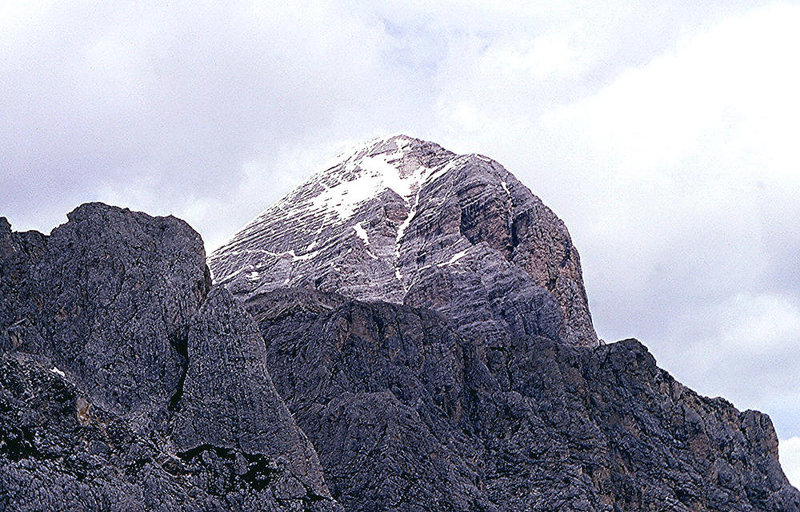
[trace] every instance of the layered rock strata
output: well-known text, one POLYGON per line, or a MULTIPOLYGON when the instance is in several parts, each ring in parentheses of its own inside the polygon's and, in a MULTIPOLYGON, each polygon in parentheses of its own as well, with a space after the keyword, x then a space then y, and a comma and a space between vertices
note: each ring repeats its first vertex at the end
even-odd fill
POLYGON ((466 334, 493 339, 496 345, 517 334, 556 336, 570 344, 595 345, 598 339, 593 329, 581 273, 580 258, 562 221, 499 163, 478 154, 457 155, 436 144, 400 135, 372 141, 342 155, 331 167, 315 175, 253 221, 208 259, 216 279, 240 298, 283 287, 309 287, 367 301, 380 301, 430 308, 445 314, 466 334))
POLYGON ((454 155, 437 145, 397 135, 362 146, 270 208, 209 260, 220 283, 212 285, 200 237, 181 220, 149 216, 96 203, 83 205, 49 235, 16 232, 0 217, 0 510, 121 510, 499 511, 503 510, 628 511, 799 511, 800 497, 779 468, 776 434, 766 414, 738 410, 723 399, 701 397, 658 368, 645 347, 634 339, 601 346, 592 327, 577 253, 562 222, 499 164, 479 155, 454 155))

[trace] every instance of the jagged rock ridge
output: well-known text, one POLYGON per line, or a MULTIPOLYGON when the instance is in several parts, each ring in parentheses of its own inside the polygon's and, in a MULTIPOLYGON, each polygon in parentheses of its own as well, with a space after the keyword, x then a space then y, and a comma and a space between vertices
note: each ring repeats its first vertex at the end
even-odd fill
POLYGON ((577 254, 562 223, 498 164, 477 155, 456 156, 433 144, 400 136, 371 142, 320 177, 322 190, 313 181, 298 189, 296 197, 252 225, 212 261, 242 302, 210 281, 199 236, 183 222, 91 203, 78 208, 50 235, 16 232, 0 217, 0 510, 348 510, 445 511, 558 510, 799 511, 800 493, 787 482, 778 462, 776 434, 766 414, 737 410, 724 400, 700 397, 658 368, 644 346, 633 340, 598 346, 588 315, 577 254))
POLYGON ((800 510, 800 495, 787 481, 777 460, 777 438, 768 417, 755 411, 740 412, 723 400, 700 397, 658 368, 647 350, 634 339, 599 347, 592 327, 577 253, 562 222, 498 163, 479 155, 456 155, 434 144, 401 135, 368 142, 315 176, 257 218, 209 259, 215 277, 244 301, 263 333, 274 384, 317 450, 333 495, 350 511, 389 510, 800 510))
POLYGON ((172 217, 157 218, 96 203, 80 206, 50 235, 12 232, 6 218, 0 218, 0 510, 338 510, 326 487, 316 453, 278 395, 267 373, 264 343, 251 318, 224 288, 211 286, 201 238, 186 223, 172 217))
POLYGON ((556 336, 572 344, 592 345, 597 344, 582 279, 579 256, 562 221, 499 163, 480 155, 457 155, 434 143, 399 135, 371 141, 340 157, 336 164, 317 174, 260 215, 208 259, 216 280, 241 298, 283 287, 307 287, 336 292, 359 300, 380 301, 430 308, 444 313, 466 334, 502 340, 516 333, 556 336))
POLYGON ((510 348, 499 355, 453 330, 442 316, 432 311, 385 303, 366 303, 311 290, 283 289, 252 296, 246 304, 259 323, 267 345, 269 366, 277 389, 317 449, 332 492, 348 511, 412 510, 717 511, 800 511, 800 493, 787 482, 778 462, 777 437, 768 416, 755 411, 740 412, 725 400, 701 397, 658 368, 645 347, 633 339, 596 347, 572 346, 540 336, 516 336, 510 348))

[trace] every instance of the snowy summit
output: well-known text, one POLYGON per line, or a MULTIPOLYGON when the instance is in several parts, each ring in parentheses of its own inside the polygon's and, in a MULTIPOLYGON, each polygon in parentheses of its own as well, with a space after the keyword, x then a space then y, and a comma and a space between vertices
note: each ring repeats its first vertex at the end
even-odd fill
POLYGON ((383 301, 457 312, 473 330, 508 332, 514 308, 505 302, 534 302, 553 320, 549 329, 575 344, 596 344, 581 276, 579 257, 561 220, 498 162, 477 154, 458 155, 435 144, 400 134, 371 140, 340 156, 336 163, 319 172, 262 213, 208 259, 216 280, 242 298, 284 287, 302 287, 335 292, 360 300, 383 301), (499 311, 477 313, 474 308, 506 308, 502 316, 499 311), (477 298, 479 306, 467 306, 464 297, 477 298))

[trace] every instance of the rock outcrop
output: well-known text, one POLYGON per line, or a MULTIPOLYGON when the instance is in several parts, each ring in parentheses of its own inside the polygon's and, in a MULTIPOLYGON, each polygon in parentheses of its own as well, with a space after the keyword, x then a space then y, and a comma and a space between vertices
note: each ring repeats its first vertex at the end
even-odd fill
POLYGON ((636 339, 600 345, 594 332, 583 287, 578 255, 562 222, 499 164, 479 155, 455 155, 432 143, 398 136, 371 142, 304 185, 263 214, 209 260, 220 283, 212 284, 199 235, 179 219, 154 217, 97 203, 80 206, 51 235, 13 232, 5 218, 0 218, 0 510, 88 511, 92 510, 444 511, 800 511, 800 492, 790 485, 779 466, 776 435, 768 416, 755 411, 740 412, 725 400, 702 397, 672 379, 636 339))
POLYGON ((267 369, 265 344, 252 318, 227 290, 218 286, 212 290, 193 321, 188 338, 188 367, 174 421, 173 439, 180 455, 195 454, 211 447, 216 451, 241 453, 262 465, 261 474, 256 474, 252 466, 244 476, 262 487, 279 481, 281 489, 278 497, 284 501, 322 499, 328 495, 315 451, 302 431, 298 428, 282 399, 278 396, 267 369))
POLYGON ((283 287, 306 287, 335 292, 360 300, 381 301, 430 308, 445 314, 464 334, 489 338, 500 345, 516 334, 557 336, 567 342, 580 345, 597 345, 582 279, 579 256, 562 221, 499 163, 480 155, 457 155, 436 144, 400 135, 372 141, 343 156, 335 165, 316 175, 259 216, 208 259, 215 278, 240 298, 283 287))
POLYGON ((274 384, 318 452, 332 495, 348 510, 575 510, 622 511, 661 510, 800 510, 800 496, 783 475, 777 457, 777 439, 768 417, 755 411, 740 412, 723 400, 700 397, 659 368, 644 346, 632 339, 601 346, 593 330, 577 252, 563 223, 500 164, 480 155, 456 155, 434 144, 401 135, 369 142, 346 155, 260 215, 208 259, 215 278, 243 301, 260 326, 274 384))
POLYGON ((50 235, 12 232, 6 219, 0 219, 0 454, 0 502, 6 510, 338 510, 327 489, 315 452, 278 396, 267 372, 264 344, 246 311, 222 288, 212 289, 201 239, 186 223, 172 217, 158 218, 96 203, 80 206, 50 235))
POLYGON ((740 412, 725 400, 701 397, 661 370, 643 345, 633 339, 596 347, 574 347, 540 336, 517 336, 509 350, 497 354, 450 328, 446 319, 432 311, 385 303, 366 303, 309 290, 277 290, 252 297, 247 304, 262 328, 274 383, 317 450, 332 492, 348 511, 389 510, 453 510, 696 511, 781 511, 800 510, 800 493, 789 484, 779 466, 776 435, 768 417, 755 411, 740 412))
MULTIPOLYGON (((26 242, 19 243, 20 252, 13 247, 6 258, 13 259, 30 252, 35 253, 27 269, 16 272, 25 276, 10 283, 12 289, 4 293, 3 302, 14 307, 0 321, 1 342, 23 352, 46 355, 57 367, 66 369, 90 393, 92 402, 114 412, 126 415, 141 428, 165 422, 167 406, 181 378, 183 359, 181 351, 190 321, 212 284, 206 269, 202 239, 186 223, 174 218, 155 218, 94 203, 84 205, 69 214, 69 222, 55 229, 49 237, 35 236, 37 249, 25 250, 26 242)), ((11 233, 12 240, 21 236, 11 233)))

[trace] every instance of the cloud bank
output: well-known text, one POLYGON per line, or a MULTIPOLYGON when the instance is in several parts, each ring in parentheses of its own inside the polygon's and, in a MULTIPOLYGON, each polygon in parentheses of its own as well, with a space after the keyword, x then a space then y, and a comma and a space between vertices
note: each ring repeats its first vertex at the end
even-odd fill
POLYGON ((800 229, 800 155, 796 141, 800 80, 795 54, 800 44, 800 5, 780 2, 574 2, 545 7, 514 2, 253 2, 220 5, 173 2, 166 6, 108 2, 99 4, 33 2, 0 4, 0 211, 18 229, 51 230, 78 203, 96 199, 189 220, 212 249, 349 143, 387 133, 402 132, 439 142, 454 151, 483 153, 501 161, 565 220, 581 252, 590 302, 599 334, 609 341, 632 335, 644 340, 662 364, 680 380, 705 394, 725 396, 741 408, 757 408, 770 413, 787 447, 800 435, 800 385, 795 377, 800 361, 800 229))

